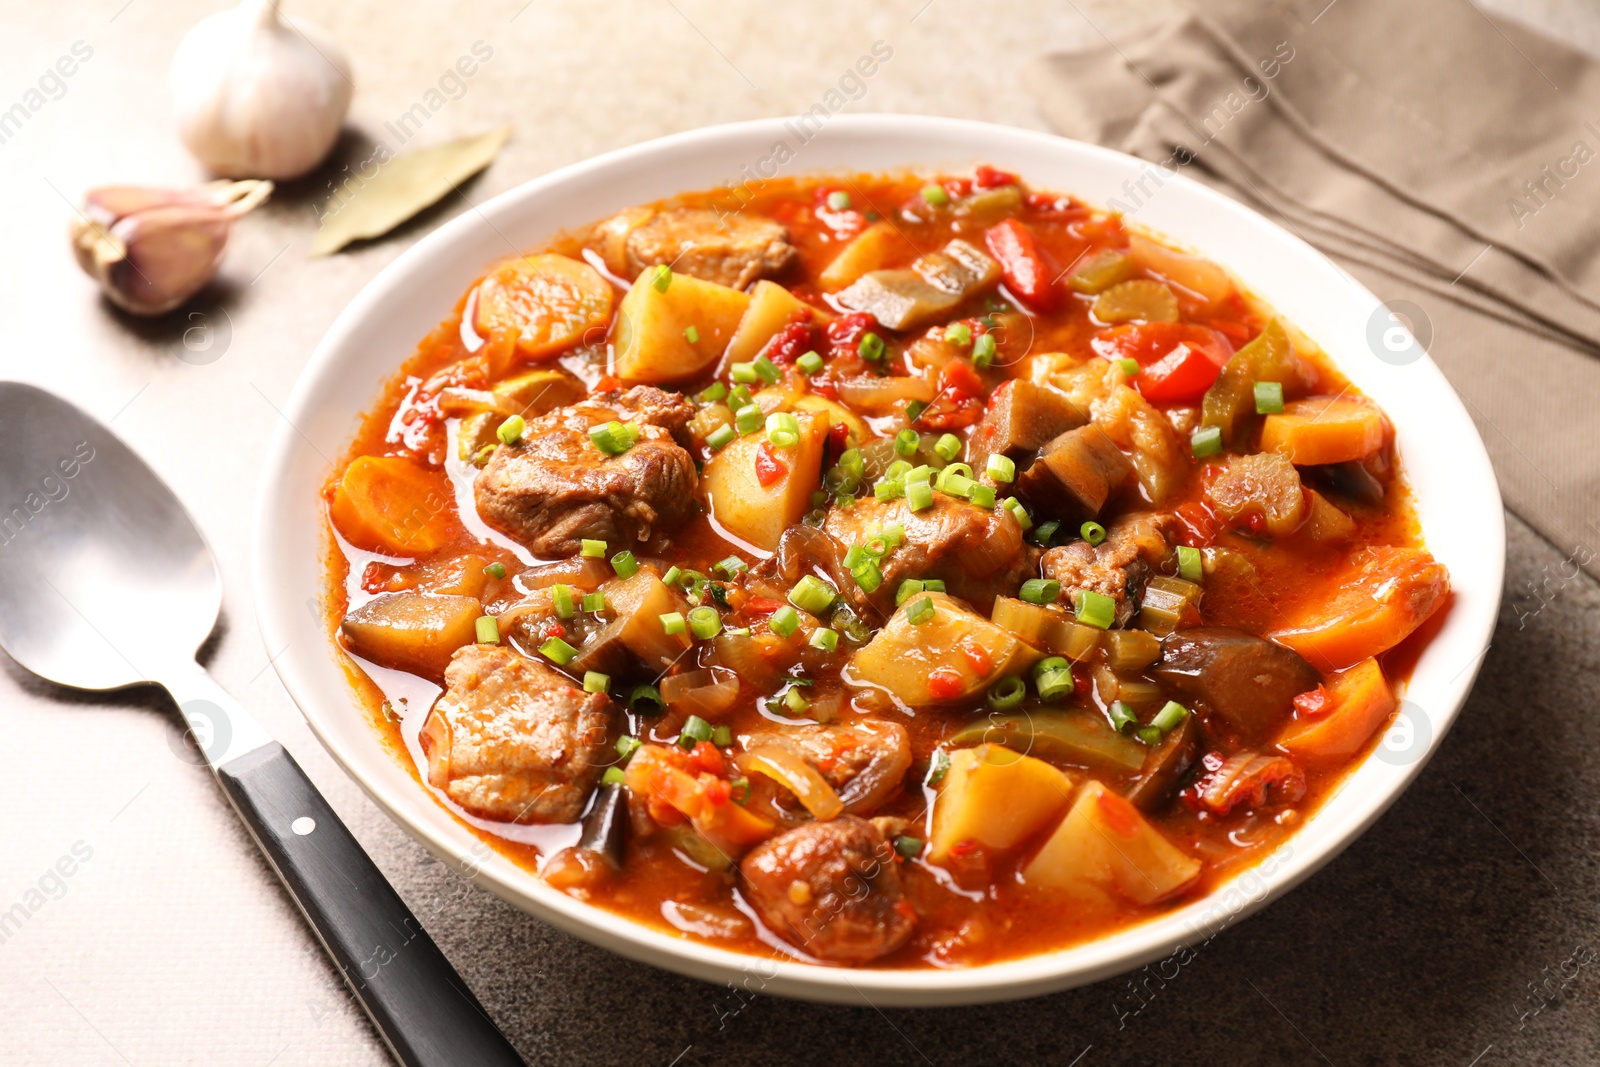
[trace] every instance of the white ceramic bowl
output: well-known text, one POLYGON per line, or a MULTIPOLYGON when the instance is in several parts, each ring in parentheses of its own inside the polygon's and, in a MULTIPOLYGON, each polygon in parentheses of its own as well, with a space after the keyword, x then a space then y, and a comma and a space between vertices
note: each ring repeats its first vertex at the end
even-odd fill
POLYGON ((802 143, 796 122, 774 119, 696 130, 609 153, 526 183, 438 228, 378 275, 338 318, 312 357, 290 401, 263 473, 256 524, 255 587, 261 630, 284 684, 332 755, 402 827, 480 884, 560 929, 627 956, 710 981, 741 981, 754 974, 764 992, 828 1001, 924 1006, 1018 998, 1100 980, 1190 948, 1295 885, 1347 846, 1393 802, 1431 755, 1466 699, 1494 625, 1502 586, 1505 532, 1497 485, 1475 427, 1437 367, 1423 355, 1407 361, 1407 340, 1373 295, 1310 246, 1255 213, 1199 184, 1113 151, 1021 129, 932 117, 840 115, 802 143), (567 897, 478 843, 381 745, 351 691, 314 607, 323 598, 323 521, 319 489, 384 382, 491 261, 633 204, 760 177, 788 153, 782 172, 966 169, 979 161, 1021 174, 1030 184, 1125 210, 1134 220, 1218 260, 1325 348, 1348 376, 1391 414, 1429 548, 1451 571, 1455 599, 1446 621, 1416 665, 1403 714, 1383 744, 1289 842, 1251 872, 1168 914, 1088 944, 962 971, 849 969, 760 960, 644 927, 567 897))

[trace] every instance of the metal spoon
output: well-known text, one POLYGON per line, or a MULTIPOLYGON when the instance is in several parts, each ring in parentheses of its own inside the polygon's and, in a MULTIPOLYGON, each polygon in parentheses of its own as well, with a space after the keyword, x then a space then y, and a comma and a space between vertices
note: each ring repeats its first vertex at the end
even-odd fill
POLYGON ((152 683, 166 689, 182 709, 220 784, 397 1059, 407 1065, 463 1064, 520 1065, 522 1061, 409 910, 292 758, 195 660, 194 653, 213 631, 222 599, 219 573, 207 544, 172 490, 104 425, 55 395, 22 383, 0 382, 0 644, 22 667, 57 684, 96 692, 152 683))

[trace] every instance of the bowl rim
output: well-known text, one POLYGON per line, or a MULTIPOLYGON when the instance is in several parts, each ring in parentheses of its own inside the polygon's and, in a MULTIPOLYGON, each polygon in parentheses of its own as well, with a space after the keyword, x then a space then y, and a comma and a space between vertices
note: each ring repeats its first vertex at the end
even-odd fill
MULTIPOLYGON (((455 834, 412 818, 406 810, 415 800, 361 770, 362 754, 347 748, 324 723, 323 715, 348 714, 355 701, 328 702, 295 656, 273 656, 273 667, 313 732, 334 759, 393 820, 443 860, 460 864, 475 883, 552 925, 630 958, 710 981, 760 979, 762 991, 809 1000, 911 1006, 978 1003, 1024 997, 1102 980, 1174 954, 1248 915, 1294 887, 1354 842, 1409 786, 1435 751, 1464 703, 1484 657, 1480 653, 1431 696, 1426 715, 1431 731, 1419 756, 1388 772, 1388 787, 1342 802, 1337 820, 1323 818, 1354 776, 1380 756, 1377 748, 1350 771, 1345 783, 1277 850, 1184 906, 1070 947, 961 969, 846 968, 748 955, 669 934, 572 898, 508 862, 471 860, 475 837, 454 819, 455 834), (1240 886, 1264 869, 1271 883, 1240 886)), ((558 189, 728 141, 760 150, 799 119, 789 116, 697 128, 606 152, 522 183, 438 226, 377 273, 336 317, 298 377, 263 464, 252 525, 252 582, 259 628, 268 653, 290 643, 290 615, 304 608, 295 598, 283 517, 293 514, 288 472, 304 437, 297 428, 316 405, 318 384, 339 364, 368 317, 377 314, 398 283, 427 272, 435 255, 458 244, 480 244, 480 222, 509 217, 558 189)), ((1482 597, 1475 600, 1463 634, 1486 650, 1498 613, 1505 561, 1505 529, 1499 491, 1482 442, 1463 406, 1430 357, 1423 355, 1409 367, 1463 453, 1455 461, 1454 479, 1474 492, 1482 597)), ((835 114, 817 136, 1010 144, 1020 152, 1053 152, 1142 175, 1154 165, 1106 148, 1023 128, 934 116, 890 114, 835 114)), ((1375 296, 1312 246, 1251 209, 1178 172, 1162 172, 1196 203, 1254 231, 1265 248, 1275 244, 1352 307, 1380 305, 1375 296)), ((379 379, 355 409, 365 413, 382 384, 379 379)), ((384 760, 395 754, 369 730, 384 760)), ((661 198, 689 190, 662 188, 661 198)), ((482 255, 485 267, 502 251, 482 255)))

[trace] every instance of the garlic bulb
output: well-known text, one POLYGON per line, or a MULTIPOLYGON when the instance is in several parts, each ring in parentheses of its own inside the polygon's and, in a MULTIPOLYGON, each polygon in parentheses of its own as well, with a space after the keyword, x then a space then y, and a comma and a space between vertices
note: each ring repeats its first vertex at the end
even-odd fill
POLYGON ((160 315, 179 306, 205 286, 218 270, 234 220, 263 203, 273 191, 272 181, 219 181, 185 191, 133 186, 110 186, 88 192, 81 214, 72 221, 71 233, 75 254, 82 269, 100 282, 110 299, 128 312, 146 316, 160 315))
POLYGON ((174 58, 170 78, 177 108, 180 137, 191 153, 217 175, 244 178, 294 179, 313 170, 327 155, 335 143, 353 91, 349 65, 336 43, 317 26, 300 20, 291 26, 280 17, 276 0, 244 0, 237 8, 209 16, 186 35, 174 58))

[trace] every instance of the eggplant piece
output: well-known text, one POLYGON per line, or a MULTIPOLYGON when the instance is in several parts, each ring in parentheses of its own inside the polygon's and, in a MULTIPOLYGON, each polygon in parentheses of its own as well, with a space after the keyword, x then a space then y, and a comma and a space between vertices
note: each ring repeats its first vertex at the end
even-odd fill
POLYGON ((623 862, 626 825, 628 821, 628 791, 622 784, 603 784, 597 788, 594 801, 583 820, 581 834, 576 847, 598 855, 614 868, 620 870, 623 862))
POLYGON ((1133 465, 1112 440, 1097 426, 1090 424, 1063 433, 1045 444, 1034 461, 1019 475, 1015 484, 1018 492, 1050 511, 1063 512, 1073 517, 1092 518, 1097 516, 1110 496, 1134 473, 1133 465))
POLYGON ((1162 640, 1162 658, 1149 672, 1166 687, 1205 706, 1249 741, 1263 740, 1289 716, 1294 696, 1313 689, 1322 682, 1318 671, 1295 651, 1258 636, 1230 627, 1203 626, 1176 631, 1162 640))
POLYGON ((994 260, 967 242, 957 239, 948 243, 943 250, 919 257, 909 269, 869 271, 835 298, 840 306, 852 311, 867 312, 888 329, 900 331, 925 325, 943 316, 971 296, 995 286, 1000 278, 1000 268, 994 260))
POLYGON ((1307 467, 1302 470, 1303 477, 1318 487, 1353 504, 1376 507, 1382 504, 1385 494, 1384 486, 1367 468, 1361 461, 1348 461, 1342 463, 1307 467))
POLYGON ((1062 391, 1022 379, 1016 379, 1005 383, 995 391, 983 416, 970 436, 968 447, 968 461, 975 471, 982 472, 991 454, 1002 454, 1021 465, 1034 452, 1066 432, 1082 427, 1089 421, 1087 417, 1062 391))
POLYGON ((1193 714, 1187 716, 1146 756, 1140 778, 1129 788, 1125 795, 1134 806, 1147 813, 1155 812, 1175 794, 1183 777, 1200 757, 1200 734, 1193 714))

